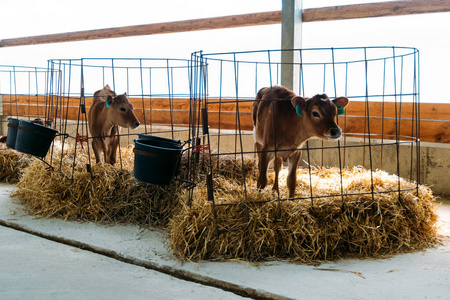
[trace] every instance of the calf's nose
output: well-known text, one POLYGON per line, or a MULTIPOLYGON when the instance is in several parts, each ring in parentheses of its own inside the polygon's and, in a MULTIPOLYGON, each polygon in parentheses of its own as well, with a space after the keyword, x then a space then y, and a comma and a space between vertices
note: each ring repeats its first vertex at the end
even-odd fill
POLYGON ((137 128, 140 124, 140 122, 138 121, 137 122, 136 120, 135 125, 137 128))
POLYGON ((340 128, 332 128, 330 131, 331 137, 334 138, 338 138, 340 137, 342 132, 340 128))

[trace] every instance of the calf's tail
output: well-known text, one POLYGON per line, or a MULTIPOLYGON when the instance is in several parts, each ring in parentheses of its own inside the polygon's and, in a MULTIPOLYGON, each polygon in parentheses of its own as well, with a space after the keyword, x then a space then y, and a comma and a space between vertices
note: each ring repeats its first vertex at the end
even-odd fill
POLYGON ((261 88, 256 95, 253 104, 253 109, 252 113, 253 121, 253 126, 256 126, 257 115, 260 103, 260 101, 262 98, 266 88, 261 88))

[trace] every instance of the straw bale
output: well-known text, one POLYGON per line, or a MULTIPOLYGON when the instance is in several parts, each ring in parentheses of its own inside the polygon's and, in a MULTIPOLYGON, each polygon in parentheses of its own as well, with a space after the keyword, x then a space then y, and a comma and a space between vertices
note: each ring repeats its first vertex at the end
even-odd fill
POLYGON ((235 180, 241 180, 245 177, 253 176, 256 168, 256 160, 250 156, 230 155, 216 155, 211 157, 211 163, 213 167, 214 172, 223 177, 228 179, 235 180))
MULTIPOLYGON (((431 190, 424 186, 420 186, 416 195, 415 183, 381 171, 370 172, 361 168, 345 169, 341 170, 334 168, 314 168, 310 175, 307 169, 297 171, 298 184, 295 197, 311 197, 311 186, 315 198, 290 201, 278 201, 277 193, 268 188, 261 191, 257 190, 254 175, 247 178, 245 187, 247 203, 245 203, 244 190, 241 181, 220 176, 214 177, 215 199, 214 203, 206 201, 206 186, 198 186, 194 193, 194 198, 191 206, 183 205, 182 209, 170 222, 170 244, 178 258, 185 260, 226 259, 241 259, 255 261, 278 259, 286 259, 303 263, 310 263, 320 260, 329 260, 344 257, 376 257, 426 248, 437 241, 437 215, 431 190), (399 183, 402 189, 412 188, 412 190, 397 192, 399 183), (374 192, 393 191, 384 193, 372 193, 372 183, 374 192), (366 193, 355 195, 344 195, 356 193, 366 193), (341 188, 345 194, 341 196, 341 188)), ((280 198, 287 197, 287 189, 283 184, 287 173, 284 169, 280 173, 280 198)), ((185 202, 188 196, 183 194, 185 202)))
MULTIPOLYGON (((46 160, 55 170, 48 171, 47 165, 36 159, 25 168, 14 197, 21 199, 31 213, 43 217, 55 217, 60 219, 112 223, 124 223, 168 227, 171 246, 176 256, 183 260, 224 259, 243 259, 253 261, 284 259, 305 263, 347 257, 376 257, 420 249, 430 246, 437 241, 437 219, 436 208, 431 190, 422 185, 417 190, 414 182, 380 171, 369 171, 357 166, 350 169, 322 168, 302 169, 297 170, 297 187, 295 196, 300 200, 283 201, 287 196, 286 180, 287 169, 280 170, 280 194, 270 189, 275 177, 271 173, 268 187, 261 191, 256 188, 256 165, 254 157, 200 155, 199 167, 195 174, 196 186, 193 191, 193 202, 188 207, 189 193, 180 181, 174 181, 170 186, 154 186, 139 182, 133 176, 134 153, 132 145, 120 149, 121 162, 114 165, 94 164, 88 173, 86 165, 95 161, 86 149, 56 142, 46 160), (214 203, 208 201, 205 174, 213 173, 214 203)), ((186 178, 189 164, 194 158, 183 154, 179 177, 186 178)))
POLYGON ((29 155, 22 154, 12 149, 7 148, 5 144, 0 143, 0 182, 9 183, 15 184, 15 183, 19 182, 23 170, 33 161, 33 157, 29 155))
MULTIPOLYGON (((48 171, 46 165, 40 161, 33 162, 24 172, 22 179, 17 185, 17 189, 13 196, 22 200, 32 214, 47 218, 54 217, 66 220, 73 220, 112 223, 129 223, 142 225, 165 226, 168 222, 178 204, 178 195, 181 185, 178 181, 168 186, 154 186, 139 182, 133 178, 133 146, 121 147, 122 169, 118 163, 114 166, 107 164, 94 164, 89 173, 85 167, 89 160, 89 156, 86 149, 77 149, 76 154, 74 145, 55 143, 52 155, 46 157, 46 161, 50 163, 56 170, 48 171)), ((96 160, 91 156, 91 162, 96 160)))

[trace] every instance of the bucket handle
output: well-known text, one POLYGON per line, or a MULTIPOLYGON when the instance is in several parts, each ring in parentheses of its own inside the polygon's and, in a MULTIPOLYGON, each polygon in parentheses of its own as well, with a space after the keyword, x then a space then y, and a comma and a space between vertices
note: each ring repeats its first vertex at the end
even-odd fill
POLYGON ((176 159, 181 158, 182 154, 181 153, 177 154, 161 154, 144 151, 134 148, 133 151, 136 155, 137 154, 149 157, 162 158, 172 158, 176 159))
MULTIPOLYGON (((189 140, 185 140, 187 141, 183 141, 185 142, 179 145, 183 148, 179 150, 182 152, 180 153, 184 153, 184 152, 193 148, 195 147, 189 147, 184 149, 183 147, 191 141, 189 140)), ((135 139, 132 141, 136 143, 137 139, 135 139)), ((142 153, 137 153, 140 154, 142 153)), ((145 155, 144 153, 143 155, 145 155)))
POLYGON ((17 127, 19 126, 16 126, 10 123, 8 123, 7 126, 8 127, 15 129, 19 128, 17 127))
POLYGON ((71 136, 67 133, 57 133, 55 136, 56 137, 61 136, 65 137, 63 138, 66 139, 70 137, 71 136))
POLYGON ((44 137, 49 137, 53 134, 48 134, 43 132, 28 128, 22 126, 18 126, 17 129, 20 130, 25 131, 39 135, 46 136, 44 137))

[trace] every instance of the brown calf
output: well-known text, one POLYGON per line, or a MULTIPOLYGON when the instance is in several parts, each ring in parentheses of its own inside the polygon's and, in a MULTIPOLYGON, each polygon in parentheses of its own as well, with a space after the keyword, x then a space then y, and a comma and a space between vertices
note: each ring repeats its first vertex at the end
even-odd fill
POLYGON ((110 89, 108 84, 103 89, 95 92, 92 106, 89 111, 89 127, 92 138, 93 136, 92 145, 97 163, 102 162, 109 163, 113 165, 116 161, 116 154, 120 139, 120 127, 136 129, 140 123, 134 114, 133 107, 126 94, 127 93, 117 96, 115 92, 110 89))
POLYGON ((289 169, 287 179, 287 185, 290 198, 294 196, 296 181, 296 173, 301 156, 301 148, 304 142, 311 138, 315 137, 327 140, 335 140, 340 138, 342 133, 336 122, 336 115, 347 106, 349 100, 344 97, 337 98, 331 101, 325 94, 317 95, 310 99, 301 97, 282 86, 271 86, 273 87, 262 88, 257 94, 253 103, 253 118, 255 146, 258 152, 258 160, 259 176, 257 182, 258 188, 263 189, 268 183, 267 173, 268 165, 275 157, 275 149, 277 157, 274 164, 275 176, 274 190, 278 190, 278 175, 282 162, 288 160, 289 169))

